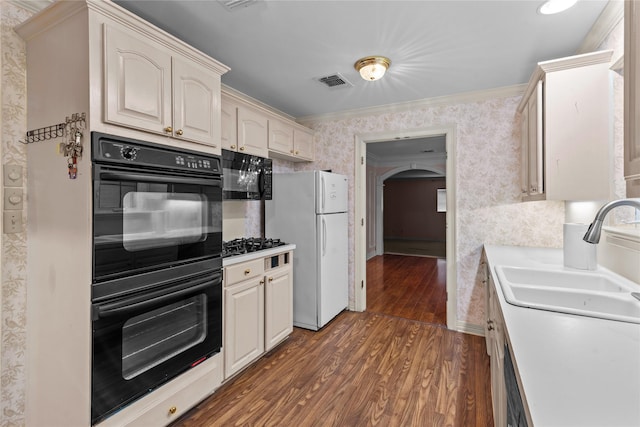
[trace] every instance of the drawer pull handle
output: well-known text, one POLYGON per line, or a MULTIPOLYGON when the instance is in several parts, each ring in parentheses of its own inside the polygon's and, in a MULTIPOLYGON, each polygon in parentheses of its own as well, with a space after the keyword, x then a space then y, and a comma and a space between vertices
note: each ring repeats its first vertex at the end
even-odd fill
POLYGON ((273 277, 269 277, 268 281, 271 282, 273 281, 273 277))
POLYGON ((236 149, 236 146, 235 145, 231 145, 230 148, 234 150, 236 149))
POLYGON ((177 407, 175 406, 173 406, 169 408, 169 413, 170 415, 174 415, 177 411, 177 407))
POLYGON ((244 273, 245 275, 249 275, 251 272, 251 270, 249 269, 245 269, 244 273))
POLYGON ((182 136, 183 135, 183 131, 184 130, 180 129, 176 131, 176 133, 178 136, 182 136))
POLYGON ((173 128, 170 126, 167 127, 163 130, 167 133, 171 133, 173 132, 173 128))
POLYGON ((242 152, 243 151, 245 150, 245 147, 243 146, 239 148, 242 152))

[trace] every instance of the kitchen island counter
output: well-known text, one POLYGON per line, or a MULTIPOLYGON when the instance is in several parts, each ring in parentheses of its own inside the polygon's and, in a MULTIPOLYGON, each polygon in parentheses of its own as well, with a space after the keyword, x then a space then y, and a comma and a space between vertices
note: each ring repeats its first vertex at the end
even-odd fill
MULTIPOLYGON (((498 265, 541 268, 557 268, 563 266, 563 254, 561 249, 498 246, 487 245, 484 249, 490 272, 504 319, 506 338, 514 358, 514 363, 526 409, 534 426, 594 426, 623 427, 640 426, 640 324, 622 322, 521 307, 506 302, 495 268, 498 265)), ((602 271, 611 272, 601 267, 597 268, 602 271)))

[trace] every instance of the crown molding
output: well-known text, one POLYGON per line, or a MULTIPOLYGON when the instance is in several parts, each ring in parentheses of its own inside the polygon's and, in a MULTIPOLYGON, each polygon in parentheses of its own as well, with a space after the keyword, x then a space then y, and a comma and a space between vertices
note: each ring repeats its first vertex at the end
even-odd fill
POLYGON ((596 51, 619 23, 624 19, 624 1, 620 0, 610 0, 605 7, 586 36, 576 52, 578 54, 596 51))
POLYGON ((36 13, 44 9, 53 3, 53 0, 12 0, 9 2, 21 8, 29 11, 33 13, 36 13))
POLYGON ((479 91, 475 91, 437 97, 429 98, 413 101, 362 108, 318 115, 300 117, 296 121, 304 125, 309 126, 313 123, 328 121, 342 120, 359 117, 383 114, 402 112, 423 108, 464 103, 479 102, 494 99, 522 96, 527 85, 522 84, 479 91))

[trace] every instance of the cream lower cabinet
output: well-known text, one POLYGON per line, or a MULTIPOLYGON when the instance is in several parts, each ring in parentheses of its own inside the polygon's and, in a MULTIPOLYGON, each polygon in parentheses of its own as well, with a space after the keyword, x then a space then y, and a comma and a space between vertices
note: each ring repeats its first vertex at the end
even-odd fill
POLYGON ((293 305, 292 252, 288 251, 270 256, 264 257, 225 267, 224 340, 225 379, 230 378, 288 337, 293 330, 293 305))
POLYGON ((609 62, 613 51, 602 51, 539 63, 531 78, 517 110, 521 122, 522 175, 522 200, 604 200, 609 198, 609 153, 610 149, 609 126, 609 62))
MULTIPOLYGON (((292 333, 293 329, 293 305, 288 302, 293 302, 293 281, 291 264, 287 264, 267 272, 265 286, 265 351, 269 351, 292 333)), ((292 259, 290 253, 285 253, 277 257, 283 261, 285 257, 292 259)), ((272 258, 268 258, 265 262, 270 263, 272 258)))
POLYGON ((495 285, 488 270, 488 264, 484 263, 484 281, 486 288, 486 314, 485 335, 487 347, 487 351, 490 357, 490 369, 493 413, 495 427, 505 427, 507 424, 507 395, 504 371, 505 330, 503 317, 500 308, 495 289, 495 285))
POLYGON ((132 31, 105 24, 104 34, 105 66, 104 120, 107 122, 207 145, 219 153, 220 147, 220 76, 189 60, 171 52, 147 38, 132 31))
POLYGON ((225 378, 229 378, 265 352, 264 342, 264 259, 255 260, 225 268, 225 299, 224 314, 225 324, 224 328, 225 378))

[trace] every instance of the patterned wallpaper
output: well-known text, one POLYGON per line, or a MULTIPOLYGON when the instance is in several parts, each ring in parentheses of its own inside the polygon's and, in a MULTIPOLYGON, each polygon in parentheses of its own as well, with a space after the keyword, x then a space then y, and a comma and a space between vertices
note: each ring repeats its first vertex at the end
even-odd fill
MULTIPOLYGON (((316 132, 316 162, 309 164, 294 164, 276 161, 274 169, 280 171, 311 169, 328 169, 347 175, 350 183, 349 258, 349 272, 352 282, 354 275, 353 243, 354 181, 354 135, 377 132, 400 131, 442 125, 455 125, 457 130, 456 150, 457 154, 456 178, 457 182, 457 241, 458 320, 481 325, 484 308, 484 292, 479 277, 479 261, 483 243, 559 247, 562 243, 562 224, 564 220, 564 204, 560 202, 519 202, 519 130, 514 113, 519 97, 501 99, 417 108, 407 111, 385 113, 347 119, 317 122, 312 126, 316 132)), ((2 260, 0 359, 0 427, 24 426, 26 326, 26 234, 3 235, 2 260)), ((2 99, 2 164, 20 164, 26 169, 25 147, 18 142, 26 130, 25 45, 11 29, 32 14, 4 0, 0 4, 1 32, 0 46, 2 77, 0 91, 2 99)), ((259 234, 261 230, 259 204, 247 204, 247 234, 259 234)), ((620 37, 616 36, 610 43, 617 44, 620 37)), ((353 302, 353 289, 349 296, 353 302)))
MULTIPOLYGON (((26 232, 14 234, 3 234, 2 239, 2 262, 1 313, 0 394, 0 427, 24 426, 26 336, 26 232)), ((24 138, 26 130, 26 60, 24 42, 13 30, 14 26, 28 18, 31 13, 4 1, 0 3, 0 43, 2 78, 0 93, 2 100, 2 133, 1 152, 2 164, 21 165, 26 174, 26 146, 17 141, 24 138)), ((23 189, 26 195, 26 182, 23 189)))
MULTIPOLYGON (((562 247, 562 225, 564 221, 564 202, 520 202, 520 154, 519 127, 515 113, 520 96, 501 99, 418 108, 408 111, 373 115, 342 120, 322 121, 312 124, 316 134, 316 162, 302 168, 331 169, 349 176, 350 189, 349 198, 350 226, 349 271, 351 284, 354 278, 354 254, 353 239, 355 135, 455 125, 456 129, 457 234, 456 249, 457 253, 458 321, 481 325, 484 314, 484 289, 480 281, 479 263, 483 243, 498 244, 562 247)), ((354 294, 351 288, 349 301, 353 302, 354 294)))

